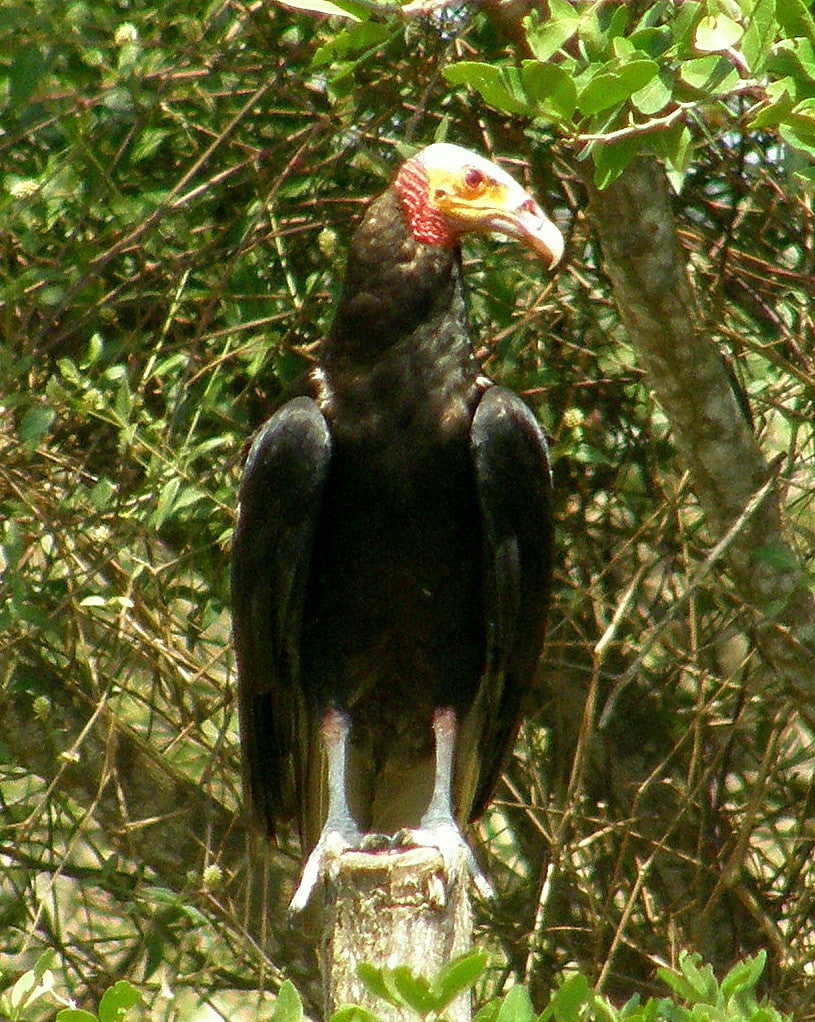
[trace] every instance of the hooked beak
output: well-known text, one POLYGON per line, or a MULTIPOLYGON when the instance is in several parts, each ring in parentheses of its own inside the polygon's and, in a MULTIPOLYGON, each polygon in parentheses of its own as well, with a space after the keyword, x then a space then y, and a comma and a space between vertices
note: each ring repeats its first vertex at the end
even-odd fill
POLYGON ((562 257, 564 250, 564 239, 559 229, 547 216, 538 204, 526 194, 523 201, 515 209, 497 209, 484 216, 483 225, 485 229, 501 233, 519 240, 547 261, 550 269, 555 267, 562 257))

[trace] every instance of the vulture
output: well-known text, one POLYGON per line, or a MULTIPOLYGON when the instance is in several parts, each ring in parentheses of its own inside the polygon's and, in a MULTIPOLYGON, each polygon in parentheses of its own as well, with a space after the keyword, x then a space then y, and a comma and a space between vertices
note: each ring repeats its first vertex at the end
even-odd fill
POLYGON ((552 560, 551 479, 546 440, 538 421, 522 400, 484 375, 474 353, 462 276, 461 241, 468 232, 496 232, 523 242, 552 268, 564 251, 561 233, 528 192, 500 166, 457 145, 434 142, 403 163, 390 187, 371 203, 352 239, 342 292, 332 325, 317 347, 314 369, 256 433, 245 462, 232 555, 231 590, 245 797, 253 816, 271 837, 294 818, 307 860, 291 908, 303 910, 320 878, 344 848, 364 848, 371 835, 395 835, 397 843, 438 847, 448 872, 466 867, 481 890, 489 890, 462 832, 488 805, 535 687, 544 636, 552 560))

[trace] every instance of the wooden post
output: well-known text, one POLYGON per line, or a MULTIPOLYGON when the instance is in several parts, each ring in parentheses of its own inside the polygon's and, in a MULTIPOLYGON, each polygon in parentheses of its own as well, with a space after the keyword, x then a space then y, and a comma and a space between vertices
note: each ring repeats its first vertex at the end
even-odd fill
MULTIPOLYGON (((346 852, 339 858, 337 875, 325 882, 326 905, 320 961, 323 976, 326 1019, 342 1004, 359 1004, 389 1022, 415 1021, 414 1012, 402 1011, 379 1000, 366 990, 355 972, 360 962, 382 967, 404 966, 430 979, 454 957, 472 948, 472 914, 469 893, 470 878, 464 864, 449 881, 440 855, 435 849, 416 848, 392 852, 346 852)), ((456 999, 445 1013, 450 1022, 471 1022, 471 996, 469 991, 456 999)))

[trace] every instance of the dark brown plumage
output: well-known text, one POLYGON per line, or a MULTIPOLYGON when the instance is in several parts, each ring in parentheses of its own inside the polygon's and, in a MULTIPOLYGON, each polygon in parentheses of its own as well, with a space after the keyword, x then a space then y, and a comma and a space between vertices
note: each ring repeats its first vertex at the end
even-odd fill
POLYGON ((471 349, 458 242, 464 231, 496 229, 516 234, 554 260, 559 256, 557 231, 522 189, 498 168, 455 146, 432 146, 406 165, 394 185, 371 205, 353 240, 340 305, 303 393, 291 399, 261 428, 247 457, 233 552, 233 612, 246 792, 252 808, 269 833, 294 816, 310 858, 294 906, 304 906, 330 847, 359 844, 363 834, 414 829, 416 841, 438 845, 449 862, 465 847, 458 828, 483 813, 515 737, 525 703, 534 687, 543 639, 551 569, 550 481, 545 439, 532 414, 517 397, 483 377, 471 349), (466 221, 443 201, 468 201, 466 221))

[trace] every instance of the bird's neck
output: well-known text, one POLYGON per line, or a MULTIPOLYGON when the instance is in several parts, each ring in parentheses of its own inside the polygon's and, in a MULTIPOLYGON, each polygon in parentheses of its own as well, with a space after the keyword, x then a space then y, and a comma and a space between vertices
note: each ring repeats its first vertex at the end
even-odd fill
POLYGON ((419 243, 410 234, 399 199, 390 191, 373 203, 352 241, 344 288, 334 323, 319 352, 320 377, 335 408, 344 409, 346 415, 364 415, 364 406, 370 404, 398 415, 406 404, 443 408, 446 402, 460 403, 474 387, 479 368, 472 352, 459 250, 419 243))

